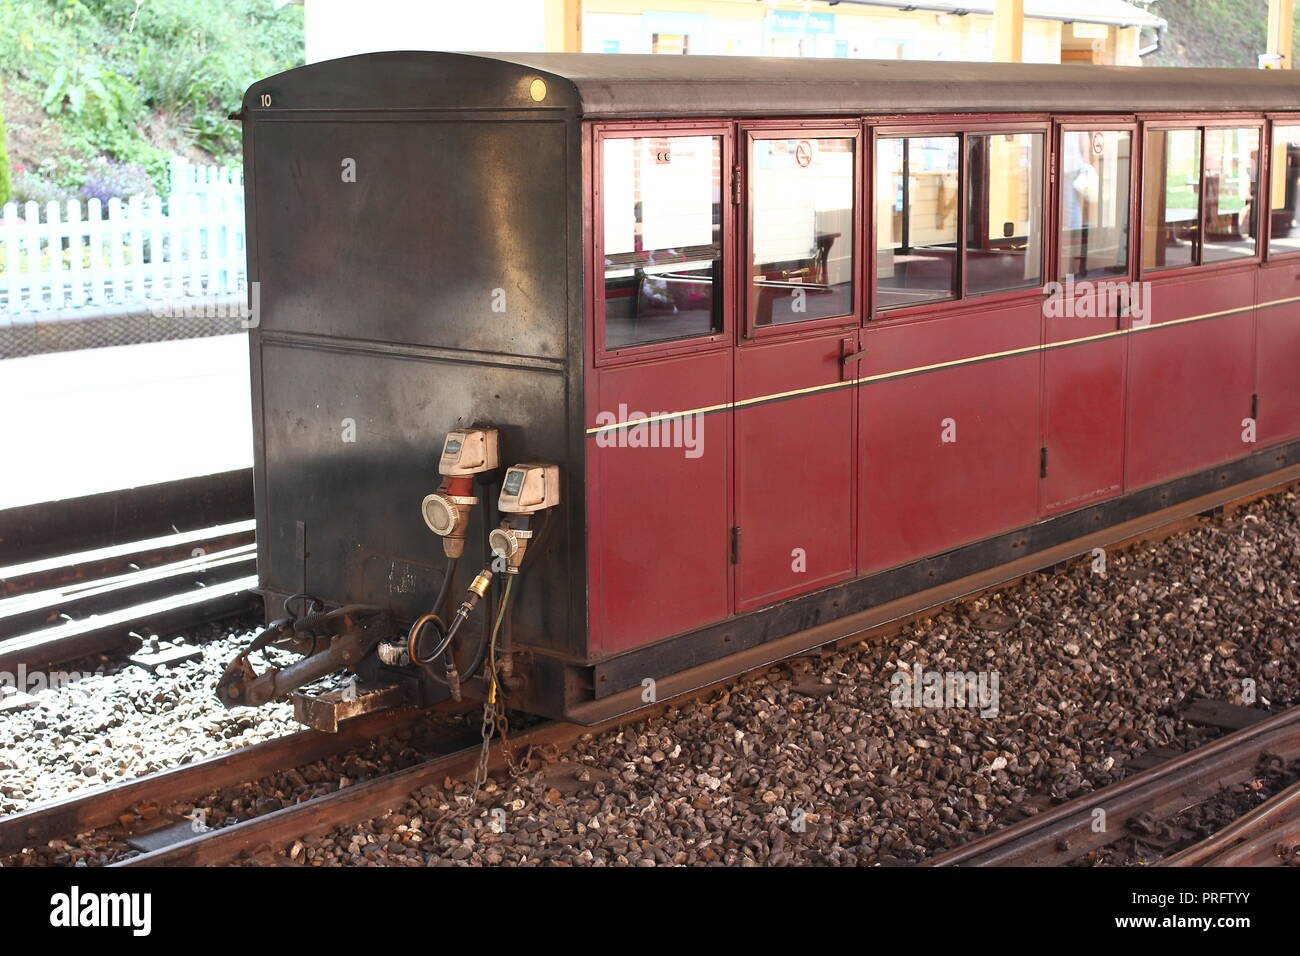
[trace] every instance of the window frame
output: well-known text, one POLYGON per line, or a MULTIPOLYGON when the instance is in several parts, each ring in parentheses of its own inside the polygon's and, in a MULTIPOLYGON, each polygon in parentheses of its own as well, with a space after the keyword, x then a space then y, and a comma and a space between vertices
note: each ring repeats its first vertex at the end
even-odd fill
POLYGON ((1256 129, 1260 137, 1260 155, 1257 190, 1267 174, 1272 141, 1265 142, 1266 124, 1261 113, 1249 113, 1241 115, 1214 114, 1201 117, 1181 115, 1177 116, 1139 115, 1141 130, 1141 170, 1139 219, 1141 247, 1137 264, 1139 280, 1154 280, 1260 264, 1268 242, 1264 236, 1257 237, 1255 254, 1251 256, 1165 268, 1148 269, 1145 264, 1146 228, 1145 212, 1146 196, 1146 149, 1148 132, 1181 129, 1198 129, 1202 131, 1198 193, 1199 203, 1198 226, 1202 240, 1201 258, 1203 259, 1204 237, 1207 233, 1208 209, 1204 199, 1206 160, 1207 153, 1205 132, 1211 129, 1256 129))
POLYGON ((1276 253, 1271 252, 1272 228, 1271 179, 1276 158, 1274 152, 1274 129, 1279 126, 1288 127, 1300 127, 1300 113, 1269 113, 1265 115, 1266 158, 1262 167, 1260 192, 1268 196, 1268 209, 1267 224, 1263 230, 1265 236, 1262 251, 1262 262, 1284 261, 1292 259, 1300 259, 1300 248, 1276 253))
POLYGON ((867 295, 863 285, 863 272, 866 202, 869 192, 866 188, 865 138, 860 120, 807 123, 778 122, 741 123, 739 133, 743 149, 741 218, 736 269, 738 283, 737 304, 740 314, 737 323, 738 339, 751 341, 800 336, 836 328, 856 328, 861 324, 867 295), (754 219, 753 186, 753 144, 764 139, 850 139, 854 140, 853 239, 854 259, 852 267, 854 290, 851 310, 847 314, 768 326, 756 327, 750 292, 753 279, 754 219))
POLYGON ((969 182, 970 173, 968 157, 971 136, 986 136, 1011 135, 1039 132, 1042 136, 1040 195, 1041 203, 1039 226, 1041 232, 1039 277, 1035 285, 1021 286, 1012 289, 1001 289, 972 294, 967 287, 968 270, 966 264, 968 228, 963 226, 961 262, 961 299, 984 300, 991 296, 1039 291, 1050 281, 1052 255, 1054 251, 1056 217, 1051 208, 1055 166, 1057 155, 1051 129, 1042 130, 968 130, 962 136, 963 165, 962 186, 968 190, 967 195, 958 198, 966 204, 966 214, 969 218, 969 182))
POLYGON ((957 289, 955 297, 881 310, 877 306, 877 250, 874 218, 870 219, 867 236, 867 273, 870 284, 870 308, 865 317, 865 323, 891 322, 971 309, 983 310, 999 304, 1044 297, 1043 287, 1054 277, 1056 213, 1044 207, 1041 226, 1045 232, 1041 255, 1042 282, 1035 286, 973 294, 967 294, 966 275, 968 183, 967 134, 990 135, 1036 132, 1043 135, 1042 192, 1046 206, 1051 201, 1057 152, 1052 117, 1048 114, 1029 114, 1020 116, 975 115, 954 121, 952 117, 925 117, 913 122, 897 116, 868 120, 872 178, 869 189, 873 218, 876 186, 874 164, 878 139, 905 136, 919 137, 953 135, 958 137, 959 163, 957 289))
POLYGON ((723 121, 686 121, 669 123, 637 121, 628 123, 599 123, 591 126, 590 181, 589 195, 591 201, 589 256, 591 275, 588 301, 591 314, 592 353, 595 366, 602 367, 727 348, 731 341, 735 320, 735 279, 734 228, 735 204, 732 200, 736 171, 734 124, 723 121), (722 270, 715 283, 715 293, 722 296, 721 327, 716 333, 607 349, 604 283, 604 144, 610 140, 652 137, 661 138, 714 136, 721 140, 720 173, 721 236, 722 270))
POLYGON ((965 193, 966 158, 965 139, 960 128, 923 128, 908 127, 906 132, 898 133, 891 129, 874 129, 870 138, 872 179, 868 196, 871 202, 870 260, 868 264, 871 287, 871 310, 868 319, 874 321, 884 317, 892 317, 910 310, 922 311, 951 305, 962 300, 964 289, 964 263, 966 218, 965 193), (923 138, 952 136, 957 139, 958 182, 955 260, 956 268, 954 293, 950 296, 912 305, 899 305, 882 309, 879 305, 878 270, 879 253, 876 214, 877 191, 878 184, 875 180, 878 173, 877 161, 880 139, 923 138))
POLYGON ((1136 120, 1131 118, 1110 122, 1102 117, 1095 120, 1062 120, 1056 122, 1053 146, 1053 166, 1051 174, 1054 186, 1052 199, 1053 215, 1053 275, 1049 280, 1064 281, 1067 275, 1063 260, 1064 247, 1061 238, 1061 226, 1064 219, 1064 172, 1062 167, 1064 134, 1072 132, 1114 132, 1127 131, 1130 135, 1128 244, 1125 274, 1107 277, 1105 281, 1132 281, 1140 265, 1138 250, 1142 228, 1142 208, 1140 204, 1142 167, 1140 163, 1144 134, 1136 120))

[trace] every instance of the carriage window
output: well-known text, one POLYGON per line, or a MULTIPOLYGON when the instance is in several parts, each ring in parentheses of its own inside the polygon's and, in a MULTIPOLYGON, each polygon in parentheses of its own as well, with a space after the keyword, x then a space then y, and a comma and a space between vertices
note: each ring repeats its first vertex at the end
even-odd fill
POLYGON ((603 240, 606 349, 613 349, 719 333, 722 329, 721 138, 714 136, 611 138, 603 142, 603 240))
POLYGON ((1270 173, 1271 214, 1270 219, 1269 248, 1270 254, 1281 254, 1300 251, 1300 126, 1274 126, 1270 173))
POLYGON ((953 136, 881 138, 876 145, 876 245, 877 309, 888 309, 953 298, 956 293, 956 260, 958 249, 959 138, 953 136))
POLYGON ((1128 268, 1131 173, 1131 134, 1126 131, 1066 131, 1062 138, 1061 177, 1061 274, 1081 279, 1124 275, 1128 268))
POLYGON ((1143 161, 1144 173, 1144 268, 1151 270, 1175 268, 1194 264, 1199 261, 1200 235, 1200 197, 1201 131, 1197 129, 1176 129, 1172 130, 1149 130, 1146 135, 1143 161))
POLYGON ((847 315, 853 312, 854 147, 852 138, 826 138, 822 139, 758 140, 753 142, 751 170, 751 219, 753 260, 751 264, 750 307, 753 325, 759 327, 847 315))
POLYGON ((1253 257, 1256 253, 1257 219, 1256 201, 1260 134, 1256 128, 1213 128, 1205 130, 1204 199, 1207 207, 1204 238, 1203 263, 1253 257))
POLYGON ((1040 133, 982 134, 968 136, 967 152, 969 193, 965 266, 967 295, 1038 286, 1042 280, 1042 204, 1044 136, 1040 133))

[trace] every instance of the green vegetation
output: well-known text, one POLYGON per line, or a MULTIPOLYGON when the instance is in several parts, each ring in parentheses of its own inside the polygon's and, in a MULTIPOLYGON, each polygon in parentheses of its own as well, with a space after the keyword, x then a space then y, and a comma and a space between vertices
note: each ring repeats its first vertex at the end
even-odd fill
POLYGON ((12 194, 12 189, 9 157, 7 147, 7 131, 4 117, 3 104, 3 83, 0 81, 0 206, 9 201, 12 194))
POLYGON ((157 188, 165 185, 169 155, 179 153, 197 161, 239 164, 239 125, 226 117, 238 107, 244 89, 257 79, 303 63, 303 7, 291 4, 276 11, 272 0, 0 0, 0 83, 4 84, 15 199, 44 201, 106 188, 104 184, 150 181, 157 188))
MULTIPOLYGON (((1145 58, 1145 65, 1160 66, 1258 68, 1257 55, 1266 52, 1268 0, 1135 0, 1139 5, 1166 19, 1168 24, 1160 51, 1145 58)), ((1296 47, 1300 50, 1300 20, 1297 20, 1296 47)))

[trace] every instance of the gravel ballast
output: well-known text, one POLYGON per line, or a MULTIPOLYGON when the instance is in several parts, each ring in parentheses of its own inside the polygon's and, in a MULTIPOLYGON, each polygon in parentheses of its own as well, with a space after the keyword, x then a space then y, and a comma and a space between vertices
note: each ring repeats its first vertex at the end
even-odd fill
POLYGON ((1198 695, 1276 710, 1300 703, 1300 601, 1292 572, 1300 563, 1300 496, 1287 491, 1166 541, 1074 564, 1064 573, 1039 576, 904 629, 896 639, 778 665, 710 699, 696 701, 618 733, 587 737, 560 760, 519 779, 493 780, 472 804, 464 782, 426 790, 364 825, 300 842, 284 854, 261 853, 252 863, 315 865, 553 864, 558 865, 856 865, 914 863, 1048 806, 1125 777, 1125 761, 1152 748, 1189 749, 1218 734, 1181 721, 1179 712, 1198 695), (997 713, 970 707, 894 707, 895 675, 919 665, 922 672, 974 672, 999 678, 997 713))
MULTIPOLYGON (((1292 576, 1300 557, 1300 496, 1286 491, 1166 541, 1074 564, 1062 573, 1036 576, 913 625, 886 641, 789 661, 617 733, 585 736, 572 750, 518 779, 493 778, 473 802, 466 781, 426 789, 365 824, 299 842, 283 853, 261 852, 248 862, 277 865, 857 865, 915 863, 997 826, 1124 777, 1126 760, 1153 748, 1188 749, 1217 734, 1185 724, 1178 713, 1198 695, 1277 710, 1300 703, 1300 599, 1292 576), (991 701, 917 701, 901 674, 973 674, 991 701)), ((220 671, 247 634, 207 644, 204 658, 163 675, 109 673, 53 693, 34 710, 0 715, 0 812, 8 813, 77 789, 169 766, 296 729, 286 705, 227 713, 210 693, 220 671)), ((418 759, 421 742, 397 740, 392 746, 332 762, 199 800, 196 806, 215 823, 251 816, 384 771, 418 759)), ((37 860, 54 863, 58 848, 41 848, 37 860)))
MULTIPOLYGON (((253 633, 243 628, 202 642, 203 657, 152 672, 117 658, 102 657, 60 666, 39 679, 48 685, 57 674, 78 677, 38 691, 30 674, 27 685, 38 703, 30 709, 0 714, 0 815, 7 815, 90 787, 117 783, 302 729, 292 718, 292 706, 284 702, 257 709, 225 710, 212 690, 228 662, 252 639, 253 633)), ((155 638, 145 648, 156 647, 155 638)))

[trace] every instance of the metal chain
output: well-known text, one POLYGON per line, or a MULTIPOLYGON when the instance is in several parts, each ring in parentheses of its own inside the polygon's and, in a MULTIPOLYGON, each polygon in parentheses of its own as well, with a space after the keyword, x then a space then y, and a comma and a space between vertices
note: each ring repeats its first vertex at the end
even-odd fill
POLYGON ((490 744, 494 731, 500 734, 502 758, 510 775, 515 778, 525 775, 533 766, 533 746, 528 747, 522 760, 517 760, 510 742, 507 712, 504 707, 498 708, 498 702, 504 702, 504 692, 498 677, 496 659, 496 641, 509 599, 513 578, 507 582, 506 591, 499 609, 496 621, 489 634, 488 658, 485 663, 488 692, 484 702, 483 719, 481 732, 482 742, 471 799, 476 799, 481 787, 485 784, 490 757, 490 744))
POLYGON ((484 702, 481 730, 482 743, 478 763, 476 767, 473 788, 471 794, 471 801, 475 801, 487 778, 491 740, 497 724, 497 714, 495 705, 490 696, 484 702))
POLYGON ((497 715, 497 724, 501 739, 501 747, 503 758, 512 777, 518 778, 527 773, 532 764, 532 750, 531 745, 527 750, 522 761, 517 761, 510 743, 508 733, 508 720, 506 715, 503 711, 497 715))

